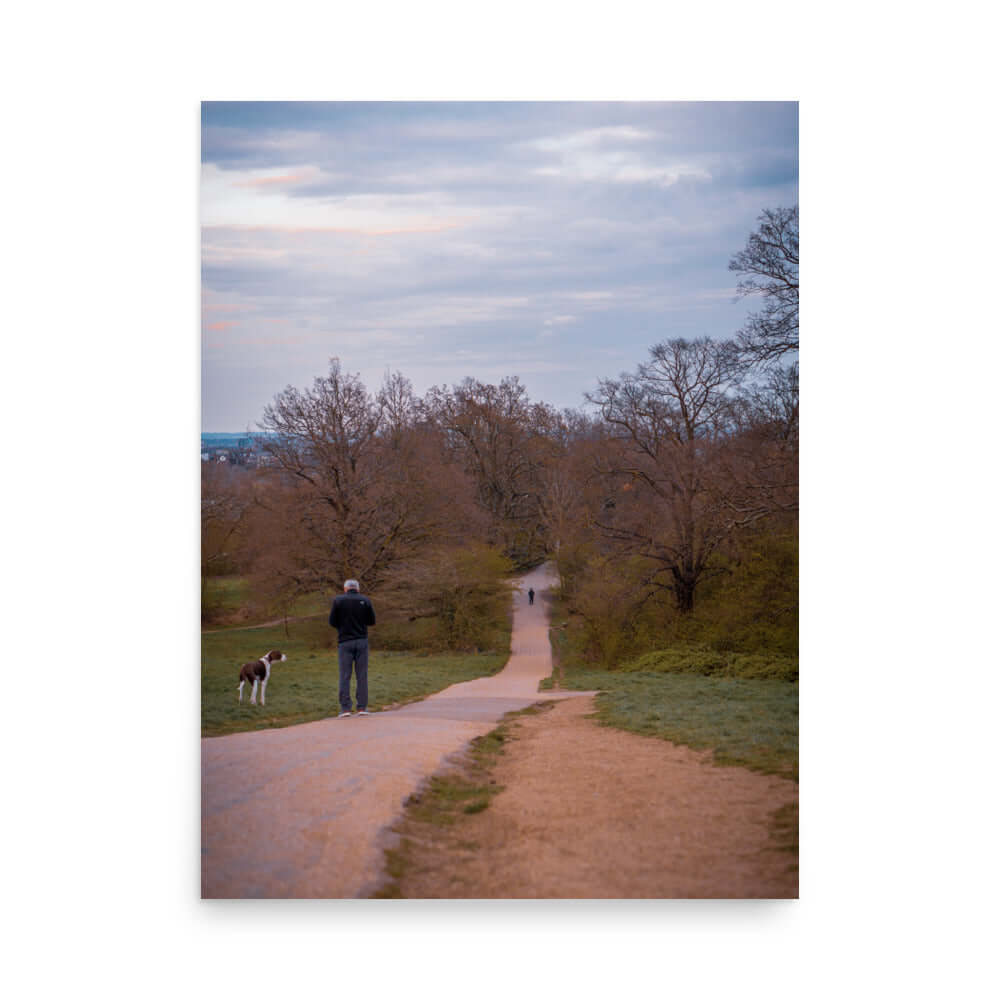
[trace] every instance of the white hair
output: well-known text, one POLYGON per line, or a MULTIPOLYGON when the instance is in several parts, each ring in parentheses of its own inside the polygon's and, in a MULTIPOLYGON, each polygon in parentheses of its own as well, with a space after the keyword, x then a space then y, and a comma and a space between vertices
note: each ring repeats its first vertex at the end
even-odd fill
POLYGON ((354 590, 360 590, 359 584, 357 580, 353 579, 349 579, 344 582, 344 589, 345 591, 353 589, 354 590))

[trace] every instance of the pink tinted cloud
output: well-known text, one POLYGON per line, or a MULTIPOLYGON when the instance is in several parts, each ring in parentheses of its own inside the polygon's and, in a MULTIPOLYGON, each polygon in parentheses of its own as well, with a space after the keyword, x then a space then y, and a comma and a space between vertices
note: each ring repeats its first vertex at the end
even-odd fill
POLYGON ((233 320, 223 320, 208 324, 203 328, 207 331, 223 331, 233 326, 237 325, 237 321, 233 320))
POLYGON ((282 334, 280 335, 254 335, 239 337, 231 342, 232 346, 278 346, 285 347, 315 344, 315 339, 309 335, 292 335, 282 334))
POLYGON ((461 227, 462 223, 455 221, 392 228, 368 229, 361 227, 307 226, 247 225, 203 226, 203 234, 214 233, 224 234, 228 231, 235 233, 256 233, 289 235, 332 234, 375 236, 413 235, 437 233, 461 227))
POLYGON ((233 181, 233 186, 254 188, 263 186, 287 184, 295 184, 307 179, 310 175, 306 173, 292 173, 283 175, 238 181, 233 181))

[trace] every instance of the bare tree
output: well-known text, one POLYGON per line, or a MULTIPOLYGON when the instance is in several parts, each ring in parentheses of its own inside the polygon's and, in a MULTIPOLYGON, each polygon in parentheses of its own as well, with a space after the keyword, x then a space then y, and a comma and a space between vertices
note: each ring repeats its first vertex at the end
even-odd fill
POLYGON ((476 484, 476 499, 489 518, 488 544, 499 547, 517 562, 522 563, 540 550, 539 472, 542 454, 547 446, 544 428, 553 411, 541 404, 531 405, 525 389, 516 377, 502 379, 499 385, 486 384, 470 378, 451 388, 433 387, 423 400, 426 415, 443 431, 451 455, 461 458, 476 484))
POLYGON ((746 372, 735 342, 675 339, 653 346, 648 363, 640 365, 636 374, 599 382, 599 391, 587 398, 598 405, 612 432, 613 446, 599 467, 610 489, 594 525, 620 545, 623 552, 643 556, 652 566, 646 580, 651 588, 671 590, 680 612, 693 611, 696 586, 708 571, 712 554, 737 525, 717 475, 717 453, 724 448, 735 425, 735 394, 746 372))
POLYGON ((737 427, 727 448, 720 452, 719 458, 725 473, 721 480, 725 483, 724 502, 741 526, 771 515, 797 515, 798 505, 799 380, 797 362, 787 367, 773 366, 767 370, 765 379, 741 393, 736 410, 737 427))
POLYGON ((281 564, 290 584, 300 591, 337 586, 345 577, 358 577, 369 587, 374 587, 390 565, 423 539, 428 531, 422 473, 418 462, 407 462, 402 455, 385 456, 392 441, 379 434, 386 422, 386 397, 372 398, 357 376, 342 372, 338 359, 331 359, 329 373, 305 390, 288 387, 265 409, 260 428, 268 433, 264 446, 276 468, 292 488, 282 492, 280 507, 290 521, 283 532, 289 551, 281 564))
POLYGON ((765 302, 761 311, 750 314, 738 337, 741 346, 750 358, 759 363, 771 362, 798 350, 799 330, 799 217, 797 205, 791 208, 767 209, 758 217, 759 229, 749 236, 745 247, 730 260, 729 270, 745 276, 736 285, 739 296, 760 295, 765 302))
POLYGON ((774 366, 769 369, 763 382, 753 386, 743 394, 745 424, 755 427, 759 433, 772 439, 797 447, 799 427, 799 366, 797 361, 786 367, 774 366))
POLYGON ((203 577, 223 571, 232 571, 241 560, 243 540, 248 518, 253 506, 253 493, 244 471, 225 464, 203 463, 202 470, 201 512, 201 561, 203 577))
POLYGON ((418 419, 420 401, 415 394, 410 380, 397 371, 391 374, 387 372, 377 397, 383 413, 385 431, 394 448, 398 449, 406 432, 412 428, 418 419))

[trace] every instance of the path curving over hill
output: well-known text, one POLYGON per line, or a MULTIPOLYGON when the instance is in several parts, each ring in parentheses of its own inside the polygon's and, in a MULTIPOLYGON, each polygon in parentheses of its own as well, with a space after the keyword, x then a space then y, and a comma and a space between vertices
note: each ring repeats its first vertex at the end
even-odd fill
MULTIPOLYGON (((548 698, 567 699, 568 692, 538 693, 538 682, 552 672, 546 603, 528 604, 527 589, 532 586, 539 595, 556 582, 548 563, 519 579, 515 599, 511 659, 498 675, 457 684, 422 701, 366 717, 331 719, 286 728, 202 739, 202 898, 348 898, 368 895, 381 877, 383 834, 402 811, 405 799, 453 753, 494 727, 504 714, 548 698)), ((331 692, 335 693, 338 678, 331 674, 331 692)))

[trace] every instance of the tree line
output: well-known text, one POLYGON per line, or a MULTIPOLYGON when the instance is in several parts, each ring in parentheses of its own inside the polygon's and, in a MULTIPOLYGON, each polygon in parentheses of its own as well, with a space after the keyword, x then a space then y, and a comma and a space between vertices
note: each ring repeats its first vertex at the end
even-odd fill
MULTIPOLYGON (((631 372, 603 380, 585 396, 587 407, 561 410, 531 399, 516 376, 491 384, 470 378, 417 395, 403 373, 393 373, 373 392, 333 358, 326 373, 306 388, 287 387, 265 408, 259 427, 271 464, 254 471, 213 466, 203 469, 202 574, 246 573, 276 607, 316 591, 335 592, 346 577, 357 577, 371 593, 382 591, 412 618, 432 613, 445 622, 499 575, 553 558, 559 566, 567 612, 579 614, 594 634, 593 654, 603 659, 700 628, 722 642, 737 610, 747 621, 728 630, 750 646, 775 640, 790 648, 797 618, 798 400, 798 209, 768 209, 729 266, 741 276, 737 290, 760 304, 730 340, 665 338, 631 372)), ((464 630, 452 622, 449 643, 462 645, 464 630)))

